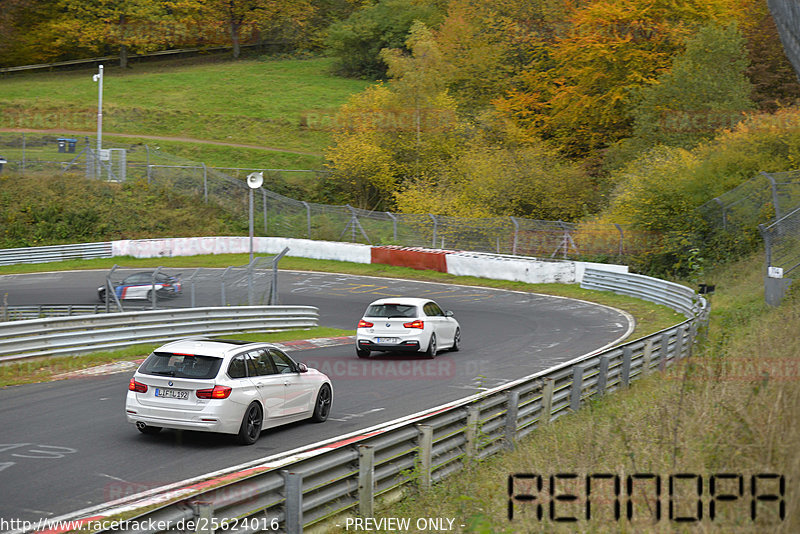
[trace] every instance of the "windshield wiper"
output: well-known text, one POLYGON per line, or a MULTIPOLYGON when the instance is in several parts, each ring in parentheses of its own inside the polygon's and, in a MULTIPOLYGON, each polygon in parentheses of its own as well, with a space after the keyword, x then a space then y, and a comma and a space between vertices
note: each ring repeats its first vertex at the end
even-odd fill
POLYGON ((175 377, 175 371, 151 371, 152 374, 154 374, 166 376, 170 376, 175 377))

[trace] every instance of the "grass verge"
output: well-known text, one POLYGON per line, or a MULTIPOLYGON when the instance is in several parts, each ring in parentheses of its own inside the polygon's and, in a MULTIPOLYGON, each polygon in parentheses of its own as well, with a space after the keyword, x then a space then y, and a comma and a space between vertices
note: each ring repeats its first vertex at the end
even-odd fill
POLYGON ((776 310, 763 304, 762 256, 717 270, 715 278, 727 282, 717 286, 708 334, 691 358, 668 370, 637 381, 631 388, 589 403, 578 412, 539 429, 516 446, 516 450, 475 463, 427 491, 414 492, 401 502, 379 509, 377 518, 423 518, 454 518, 456 531, 476 533, 601 532, 647 533, 688 532, 719 533, 800 533, 800 456, 796 453, 800 438, 800 299, 793 294, 776 310), (544 478, 541 492, 531 480, 512 479, 511 493, 534 495, 536 500, 513 502, 514 518, 509 520, 509 476, 513 474, 538 474, 544 478), (622 480, 618 498, 611 483, 596 478, 588 499, 585 477, 597 474, 615 474, 622 480), (575 494, 577 500, 556 500, 548 491, 551 475, 578 474, 577 480, 556 478, 556 495, 575 494), (626 477, 635 474, 661 476, 661 493, 656 495, 655 478, 635 480, 631 499, 626 477), (763 473, 785 476, 785 493, 781 496, 779 479, 757 478, 755 489, 751 482, 763 473), (728 495, 728 499, 717 499, 712 513, 711 476, 727 474, 716 480, 715 495, 728 495), (558 517, 575 517, 575 522, 554 521, 554 510, 558 517), (688 479, 673 478, 674 488, 669 486, 672 475, 688 475, 688 479), (614 503, 620 503, 619 518, 615 517, 614 503), (586 519, 588 503, 592 503, 590 520, 586 519))

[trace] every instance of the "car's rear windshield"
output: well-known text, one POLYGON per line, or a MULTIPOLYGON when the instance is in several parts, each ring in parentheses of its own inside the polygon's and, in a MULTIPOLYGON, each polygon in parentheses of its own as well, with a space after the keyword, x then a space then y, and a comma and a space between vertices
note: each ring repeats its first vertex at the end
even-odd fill
POLYGON ((139 372, 150 375, 165 376, 177 378, 210 379, 216 377, 222 362, 222 358, 199 355, 176 354, 164 352, 153 352, 145 361, 139 369, 139 372))
POLYGON ((417 308, 415 305, 395 304, 375 304, 369 306, 365 315, 368 317, 384 317, 388 318, 393 317, 398 317, 411 318, 417 316, 417 308))

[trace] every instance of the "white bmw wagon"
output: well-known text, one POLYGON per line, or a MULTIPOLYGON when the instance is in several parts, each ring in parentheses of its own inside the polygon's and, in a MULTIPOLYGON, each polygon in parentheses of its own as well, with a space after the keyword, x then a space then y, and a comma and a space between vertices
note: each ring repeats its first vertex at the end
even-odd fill
POLYGON ((171 342, 158 348, 143 362, 130 380, 125 409, 128 422, 135 424, 139 431, 146 434, 158 433, 163 428, 214 432, 235 435, 239 443, 249 445, 257 440, 262 430, 306 419, 316 422, 324 422, 330 413, 333 397, 332 383, 325 374, 295 361, 285 353, 271 344, 220 339, 194 339, 171 342))

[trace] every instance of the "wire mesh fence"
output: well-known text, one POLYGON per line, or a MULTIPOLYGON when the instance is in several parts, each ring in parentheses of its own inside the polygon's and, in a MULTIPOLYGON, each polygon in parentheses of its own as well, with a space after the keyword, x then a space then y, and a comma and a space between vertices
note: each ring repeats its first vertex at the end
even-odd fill
POLYGON ((754 230, 759 224, 780 219, 784 215, 800 204, 800 171, 789 171, 777 173, 762 172, 737 187, 702 205, 698 210, 710 227, 717 230, 728 231, 754 230))
MULTIPOLYGON (((570 259, 619 260, 627 256, 654 250, 659 244, 659 236, 614 224, 586 222, 578 223, 533 220, 515 217, 474 218, 383 212, 297 200, 263 187, 255 191, 254 216, 254 231, 257 235, 354 242, 376 245, 393 245, 570 259)), ((294 171, 283 169, 220 169, 170 154, 145 144, 131 145, 124 151, 113 149, 99 152, 90 146, 88 138, 78 139, 74 154, 55 151, 59 136, 21 135, 0 137, 0 156, 6 156, 8 169, 19 172, 31 170, 82 173, 88 177, 112 181, 141 181, 170 188, 221 206, 236 219, 247 221, 249 216, 249 189, 245 181, 248 172, 263 171, 266 184, 278 182, 280 174, 294 171)))

